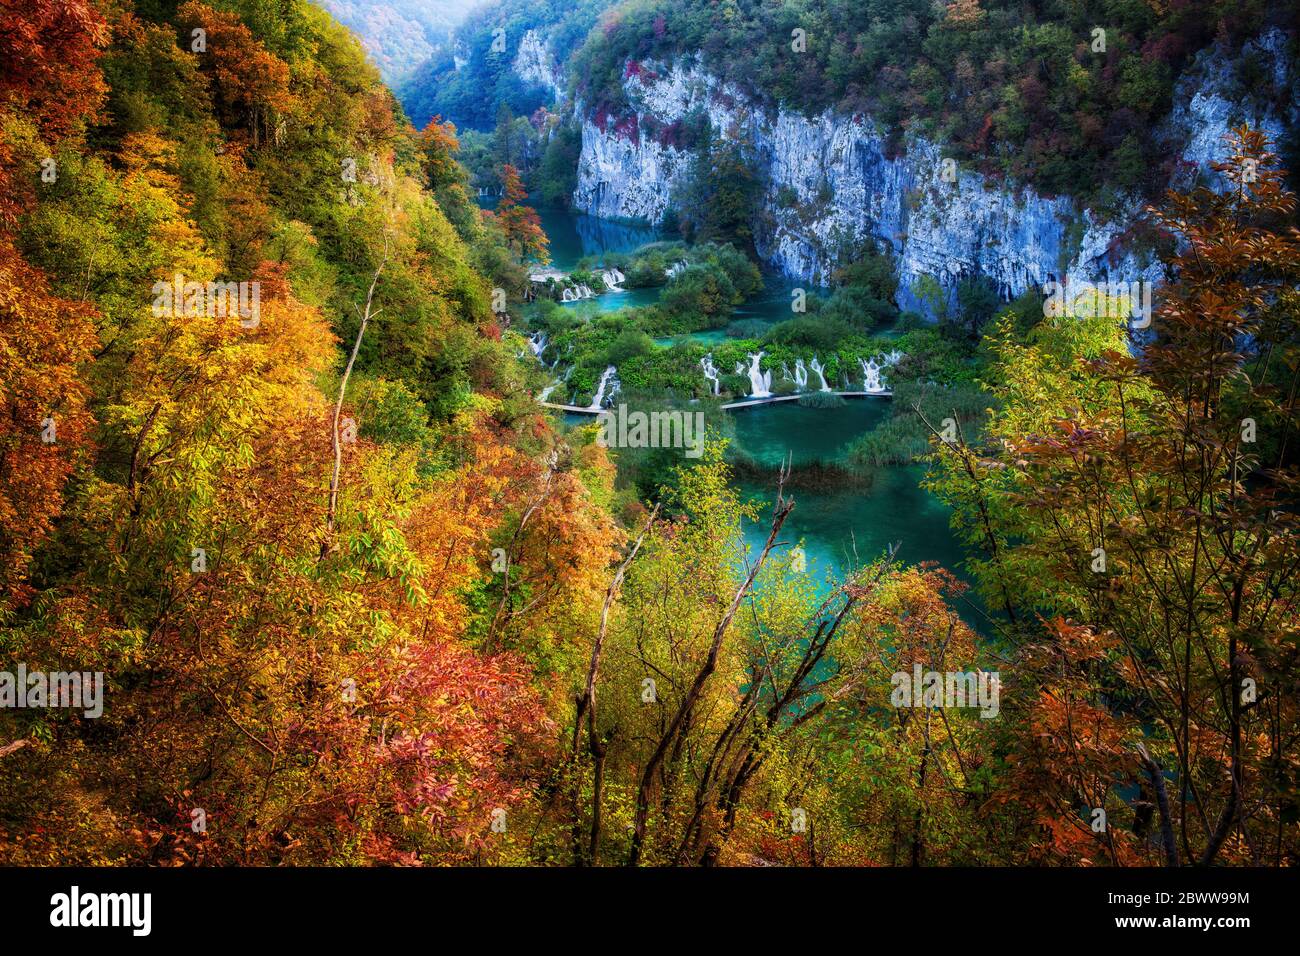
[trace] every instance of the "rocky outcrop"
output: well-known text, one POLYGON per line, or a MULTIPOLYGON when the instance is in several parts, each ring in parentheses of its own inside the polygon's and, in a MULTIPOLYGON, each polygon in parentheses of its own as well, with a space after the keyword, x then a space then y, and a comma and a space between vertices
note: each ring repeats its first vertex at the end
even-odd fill
POLYGON ((1211 163, 1225 159, 1224 139, 1234 127, 1243 123, 1266 132, 1275 144, 1280 142, 1287 128, 1300 120, 1300 79, 1287 52, 1288 37, 1275 28, 1244 45, 1240 55, 1231 58, 1215 47, 1205 52, 1178 80, 1171 115, 1163 133, 1183 159, 1173 181, 1181 189, 1197 178, 1212 185, 1224 181, 1210 169, 1211 163), (1259 76, 1271 89, 1252 89, 1253 83, 1240 77, 1239 65, 1249 56, 1259 67, 1259 76), (1276 100, 1290 105, 1279 109, 1276 100))
MULTIPOLYGON (((914 292, 922 276, 933 276, 950 295, 959 277, 982 272, 1007 298, 1056 278, 1092 282, 1155 279, 1154 264, 1125 237, 1141 206, 1133 199, 1105 218, 1065 197, 1044 197, 1031 188, 998 182, 945 162, 938 144, 912 136, 901 154, 890 156, 882 136, 867 117, 826 113, 815 116, 765 108, 693 62, 630 64, 624 85, 634 117, 585 117, 575 205, 593 216, 659 221, 691 166, 691 152, 677 148, 668 132, 692 114, 706 113, 715 131, 739 138, 764 173, 767 186, 755 230, 758 253, 788 277, 824 284, 843 256, 874 240, 892 249, 900 279, 899 305, 920 308, 914 292)), ((1266 115, 1243 114, 1215 77, 1231 76, 1211 51, 1179 87, 1180 101, 1164 132, 1191 169, 1205 167, 1221 154, 1225 128, 1243 118, 1280 132, 1283 121, 1266 115)), ((1280 81, 1291 81, 1283 36, 1275 34, 1257 41, 1280 81)))
POLYGON ((529 29, 524 33, 512 64, 513 72, 526 82, 548 88, 557 102, 563 100, 565 92, 562 73, 548 44, 543 41, 537 30, 529 29))

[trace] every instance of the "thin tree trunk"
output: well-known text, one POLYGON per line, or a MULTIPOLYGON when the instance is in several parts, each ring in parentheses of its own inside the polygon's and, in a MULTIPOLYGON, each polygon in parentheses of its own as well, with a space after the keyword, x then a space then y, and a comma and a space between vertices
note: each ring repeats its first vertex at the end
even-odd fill
POLYGON ((928 759, 931 751, 928 745, 922 750, 920 764, 918 770, 918 804, 914 817, 911 844, 911 866, 916 867, 921 866, 924 854, 923 839, 924 799, 924 789, 926 780, 928 759))
POLYGON ((782 494, 787 472, 783 471, 778 490, 771 529, 760 555, 744 581, 737 590, 713 633, 708 654, 677 711, 644 768, 637 794, 633 834, 629 858, 629 865, 638 865, 645 839, 649 809, 649 799, 655 776, 681 728, 689 719, 708 679, 716 668, 722 641, 741 602, 752 587, 755 579, 774 545, 781 528, 794 506, 794 500, 787 501, 782 494))
POLYGON ((336 522, 342 455, 341 441, 339 433, 340 417, 348 382, 369 320, 382 310, 372 310, 373 298, 377 283, 388 259, 388 242, 385 236, 385 252, 368 288, 364 312, 361 316, 361 323, 341 381, 332 419, 332 439, 334 459, 326 524, 326 538, 322 540, 319 557, 323 560, 333 547, 333 538, 336 522))
POLYGON ((585 862, 595 863, 600 836, 604 761, 609 743, 600 741, 596 728, 597 693, 596 689, 600 663, 612 605, 629 567, 639 551, 658 514, 660 505, 656 504, 648 519, 644 528, 608 586, 603 605, 597 637, 593 649, 583 695, 579 698, 576 711, 572 751, 574 807, 573 828, 573 848, 575 865, 581 866, 585 862), (581 846, 579 755, 584 715, 587 719, 588 745, 594 764, 594 782, 589 851, 584 855, 581 846))
POLYGON ((1144 746, 1139 744, 1139 751, 1145 768, 1151 780, 1155 795, 1160 821, 1161 835, 1166 857, 1166 864, 1171 867, 1179 866, 1178 846, 1172 823, 1167 790, 1162 770, 1149 754, 1144 746))

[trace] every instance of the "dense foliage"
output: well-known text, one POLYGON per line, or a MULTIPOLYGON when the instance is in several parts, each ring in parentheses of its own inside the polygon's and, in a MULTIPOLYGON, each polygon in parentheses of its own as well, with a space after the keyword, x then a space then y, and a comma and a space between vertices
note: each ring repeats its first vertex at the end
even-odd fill
POLYGON ((475 5, 475 0, 386 0, 381 4, 370 3, 365 0, 322 0, 321 4, 331 15, 361 38, 369 57, 379 69, 385 81, 391 86, 401 82, 415 69, 428 60, 451 36, 455 26, 475 5))
POLYGON ((495 0, 475 8, 456 30, 453 41, 437 50, 400 86, 401 97, 411 118, 419 125, 435 115, 445 116, 460 126, 485 131, 495 125, 498 109, 505 104, 513 113, 526 115, 551 102, 552 92, 544 85, 524 81, 512 68, 527 30, 537 30, 562 61, 567 52, 577 47, 611 0, 495 0))
MULTIPOLYGON (((573 60, 577 89, 590 109, 618 117, 629 110, 623 83, 630 64, 664 64, 697 55, 709 69, 763 102, 778 103, 812 114, 828 109, 869 116, 900 147, 907 131, 919 131, 985 170, 1036 183, 1049 193, 1090 194, 1104 188, 1152 188, 1164 183, 1169 171, 1160 141, 1149 133, 1169 110, 1175 78, 1191 56, 1218 36, 1237 42, 1252 37, 1269 15, 1266 3, 1202 0, 1162 5, 1141 0, 1025 3, 1000 0, 805 0, 776 4, 755 0, 628 0, 608 10, 573 60), (1105 30, 1104 49, 1095 49, 1097 28, 1105 30)), ((1287 96, 1263 72, 1247 68, 1241 93, 1275 101, 1287 96)))
POLYGON ((7 205, 0 251, 0 528, 0 655, 5 669, 102 671, 107 682, 102 720, 59 709, 0 710, 0 857, 7 862, 347 862, 510 858, 509 848, 486 846, 488 811, 518 805, 550 725, 547 675, 564 671, 617 532, 590 495, 609 481, 600 450, 562 451, 538 415, 491 303, 492 284, 509 283, 520 269, 502 233, 466 197, 450 131, 434 127, 421 138, 397 119, 393 100, 348 34, 308 3, 187 3, 174 9, 5 2, 6 84, 0 109, 7 205), (260 313, 157 307, 155 283, 259 282, 260 313), (509 557, 505 576, 490 571, 495 546, 509 557), (355 352, 341 381, 339 339, 355 352))
POLYGON ((14 864, 506 864, 649 865, 1294 864, 1300 854, 1296 629, 1300 543, 1295 522, 1300 245, 1295 201, 1263 136, 1243 127, 1221 172, 1226 189, 1169 195, 1151 214, 1165 235, 1167 277, 1151 340, 1138 350, 1114 319, 1049 316, 1025 301, 997 307, 972 283, 940 326, 892 315, 893 267, 869 249, 783 321, 730 320, 764 286, 729 213, 695 227, 706 243, 664 242, 580 266, 622 268, 632 289, 659 289, 657 305, 594 315, 553 302, 528 279, 548 245, 511 155, 487 156, 505 200, 489 215, 478 208, 453 123, 408 125, 353 38, 306 1, 3 0, 0 90, 0 800, 0 862, 14 864), (857 556, 826 582, 782 530, 799 499, 783 479, 757 548, 742 544, 760 511, 737 490, 720 403, 702 392, 706 351, 726 374, 758 352, 768 372, 818 356, 832 382, 850 381, 861 359, 895 349, 893 414, 853 452, 857 468, 928 458, 928 486, 951 506, 981 602, 949 568, 901 564, 894 549, 857 556), (534 400, 559 355, 573 366, 568 388, 586 398, 601 367, 617 364, 626 401, 703 417, 706 437, 692 460, 660 448, 606 449, 599 424, 563 427, 534 400), (19 672, 103 674, 102 711, 8 703, 19 672), (902 676, 965 674, 999 700, 900 699, 902 676), (539 367, 519 329, 548 334, 539 367))

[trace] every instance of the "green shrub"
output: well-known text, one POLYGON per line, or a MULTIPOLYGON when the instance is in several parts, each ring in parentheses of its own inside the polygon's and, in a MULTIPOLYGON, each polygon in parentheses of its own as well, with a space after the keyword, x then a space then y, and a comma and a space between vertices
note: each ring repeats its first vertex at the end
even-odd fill
POLYGON ((794 346, 802 346, 812 350, 829 351, 837 348, 855 334, 855 330, 844 321, 834 318, 824 319, 819 315, 805 315, 773 325, 764 337, 764 344, 794 346))
POLYGON ((770 324, 760 319, 744 319, 731 322, 726 328, 725 333, 728 338, 745 339, 761 339, 768 331, 770 324))
POLYGON ((735 397, 743 397, 749 393, 751 386, 750 380, 747 375, 725 374, 720 376, 720 389, 735 397))
POLYGON ((637 329, 625 329, 614 340, 605 352, 605 364, 619 366, 633 358, 650 355, 654 350, 654 345, 650 337, 644 332, 637 329))
POLYGON ((814 391, 802 394, 797 403, 804 407, 821 409, 841 407, 846 404, 843 398, 833 392, 814 391))

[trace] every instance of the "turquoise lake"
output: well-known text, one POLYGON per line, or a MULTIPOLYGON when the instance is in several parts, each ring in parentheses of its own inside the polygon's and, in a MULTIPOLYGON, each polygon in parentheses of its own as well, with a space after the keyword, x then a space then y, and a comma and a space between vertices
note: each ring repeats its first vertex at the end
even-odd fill
MULTIPOLYGON (((891 544, 899 543, 898 559, 908 564, 933 560, 963 577, 963 549, 950 532, 948 508, 919 486, 925 471, 920 465, 879 468, 867 484, 841 488, 793 489, 788 493, 797 503, 783 530, 782 540, 803 542, 808 562, 808 573, 815 582, 828 582, 850 569, 878 558, 891 544)), ((734 452, 761 467, 775 468, 788 456, 797 464, 844 462, 846 445, 888 416, 890 398, 849 399, 840 408, 810 409, 793 402, 774 403, 732 412, 735 429, 734 452)), ((555 209, 537 209, 551 242, 552 267, 571 270, 581 257, 632 250, 661 238, 652 228, 605 222, 555 209)), ((734 311, 733 320, 752 319, 773 323, 789 318, 793 283, 781 277, 765 276, 765 290, 734 311)), ((776 488, 775 476, 737 479, 736 490, 761 506, 760 521, 747 523, 742 533, 751 549, 761 548, 767 534, 776 488)), ((658 289, 606 294, 565 307, 594 313, 654 302, 658 289)), ((688 339, 710 344, 726 340, 723 329, 691 333, 688 339)), ((565 414, 567 424, 590 423, 590 416, 565 414)), ((672 345, 673 337, 656 340, 660 346, 672 345)))

